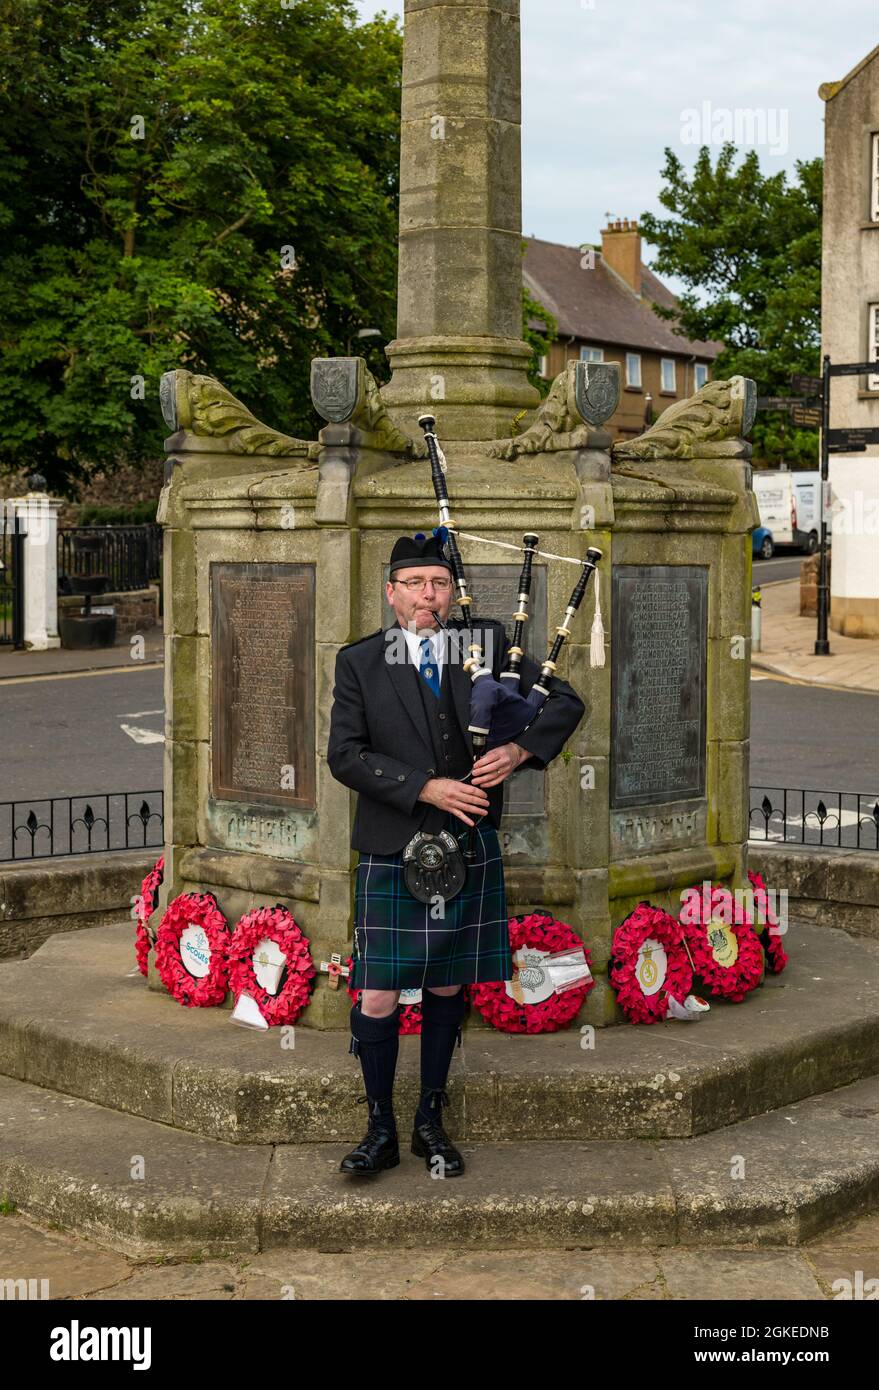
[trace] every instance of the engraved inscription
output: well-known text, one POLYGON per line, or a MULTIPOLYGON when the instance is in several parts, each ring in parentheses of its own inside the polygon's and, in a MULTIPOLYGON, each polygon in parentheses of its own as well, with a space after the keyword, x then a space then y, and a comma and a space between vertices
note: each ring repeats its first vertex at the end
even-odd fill
POLYGON ((314 809, 315 803, 314 698, 314 566, 302 564, 221 564, 212 564, 212 764, 214 797, 242 802, 260 802, 314 809))
POLYGON ((665 809, 649 810, 612 811, 610 817, 611 848, 615 855, 649 853, 690 843, 703 843, 706 829, 707 807, 705 801, 693 802, 670 803, 665 809))
POLYGON ((237 814, 229 816, 226 828, 226 837, 229 843, 250 849, 257 849, 263 852, 271 852, 274 846, 280 851, 291 852, 299 847, 299 827, 284 820, 268 816, 237 814))
POLYGON ((707 569, 693 566, 620 566, 613 571, 612 697, 612 807, 645 805, 705 795, 705 721, 707 569))

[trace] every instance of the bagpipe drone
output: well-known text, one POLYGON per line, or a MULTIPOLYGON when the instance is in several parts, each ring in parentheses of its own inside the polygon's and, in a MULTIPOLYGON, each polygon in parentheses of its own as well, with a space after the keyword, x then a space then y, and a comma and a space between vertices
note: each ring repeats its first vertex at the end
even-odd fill
MULTIPOLYGON (((482 646, 474 639, 474 607, 458 543, 459 532, 451 516, 444 457, 435 432, 436 418, 427 414, 418 419, 426 441, 439 513, 439 526, 434 530, 440 543, 447 546, 457 601, 462 612, 467 638, 467 653, 462 665, 472 679, 469 726, 475 763, 485 752, 514 740, 527 729, 550 694, 551 682, 564 641, 571 635, 571 624, 584 597, 590 579, 603 554, 597 547, 589 547, 584 561, 538 551, 539 537, 533 533, 524 534, 522 547, 506 545, 510 549, 523 550, 514 633, 499 680, 485 664, 482 646), (537 680, 524 697, 519 691, 524 631, 528 616, 533 560, 538 554, 575 563, 581 570, 537 680)), ((429 901, 428 890, 433 886, 444 896, 451 896, 462 887, 463 875, 442 862, 444 856, 438 838, 419 833, 404 853, 409 887, 421 901, 429 901)), ((604 664, 604 650, 598 594, 592 638, 592 665, 604 664)), ((477 860, 476 825, 471 828, 463 860, 472 864, 477 860)), ((448 625, 432 610, 439 625, 449 631, 448 625)))

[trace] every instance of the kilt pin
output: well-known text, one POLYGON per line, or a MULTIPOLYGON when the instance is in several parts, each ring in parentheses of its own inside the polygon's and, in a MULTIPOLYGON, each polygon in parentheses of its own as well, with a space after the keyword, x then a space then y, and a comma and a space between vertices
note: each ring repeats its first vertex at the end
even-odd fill
MULTIPOLYGON (((435 836, 445 829, 464 847, 470 828, 458 816, 418 797, 431 778, 463 778, 474 765, 468 729, 471 679, 451 650, 447 632, 407 631, 397 622, 340 649, 337 655, 327 756, 332 776, 358 794, 350 844, 359 854, 354 887, 354 948, 351 984, 356 991, 422 988, 421 1093, 411 1148, 430 1165, 441 1162, 444 1177, 463 1173, 464 1162, 442 1127, 442 1106, 448 1103, 446 1080, 466 1007, 463 988, 448 996, 430 992, 435 988, 511 979, 512 969, 503 865, 498 831, 503 807, 503 782, 486 789, 489 809, 477 822, 477 862, 468 864, 464 886, 440 904, 417 901, 405 885, 403 850, 418 830, 435 836)), ((359 997, 351 1012, 351 1050, 361 1062, 369 1113, 368 1135, 341 1163, 342 1172, 361 1175, 396 1166, 400 1160, 391 1096, 398 1052, 399 1004, 386 1016, 363 1013, 359 997)), ((560 751, 586 712, 583 702, 567 682, 554 677, 549 697, 516 743, 530 755, 525 764, 543 770, 560 751)), ((505 664, 508 641, 503 624, 490 618, 474 621, 474 633, 496 678, 505 664)), ((420 558, 408 559, 408 565, 445 565, 431 538, 421 545, 405 537, 420 558)), ((541 672, 534 660, 522 657, 520 690, 525 695, 541 672)))

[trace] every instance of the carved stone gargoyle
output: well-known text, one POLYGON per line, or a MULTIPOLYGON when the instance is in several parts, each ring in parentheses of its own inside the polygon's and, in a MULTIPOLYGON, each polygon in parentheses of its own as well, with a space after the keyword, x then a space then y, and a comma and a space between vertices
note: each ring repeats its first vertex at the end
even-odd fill
POLYGON ((318 443, 284 435, 263 424, 215 378, 179 369, 163 374, 160 385, 160 403, 166 424, 172 432, 184 431, 198 438, 218 440, 217 451, 243 455, 266 455, 296 460, 292 467, 313 467, 319 456, 318 443))
POLYGON ((349 445, 382 452, 402 454, 409 458, 427 456, 424 440, 414 441, 393 423, 382 400, 378 384, 361 357, 349 358, 314 358, 311 364, 311 397, 316 411, 331 426, 348 426, 350 432, 349 445))
POLYGON ((718 458, 748 457, 751 448, 745 441, 753 425, 756 411, 756 387, 753 380, 738 375, 725 380, 710 381, 690 398, 676 402, 665 410, 651 428, 637 438, 615 444, 612 450, 613 463, 667 459, 718 458))
POLYGON ((612 415, 618 404, 620 391, 619 365, 614 363, 592 363, 576 360, 567 363, 565 370, 555 378, 548 394, 539 408, 533 424, 519 436, 504 440, 494 440, 481 447, 492 457, 512 460, 521 455, 596 447, 606 448, 609 442, 606 436, 596 439, 592 430, 599 428, 612 415))

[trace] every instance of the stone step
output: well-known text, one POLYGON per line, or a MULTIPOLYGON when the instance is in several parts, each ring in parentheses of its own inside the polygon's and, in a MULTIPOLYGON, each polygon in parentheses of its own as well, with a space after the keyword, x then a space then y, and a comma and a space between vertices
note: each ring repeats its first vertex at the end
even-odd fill
MULTIPOLYGON (((450 1073, 447 1126, 459 1138, 480 1141, 616 1140, 681 1137, 703 1133, 879 1072, 879 955, 876 944, 853 940, 843 931, 804 926, 790 931, 792 964, 738 1005, 717 1003, 700 1022, 597 1029, 592 1049, 578 1029, 531 1038, 466 1027, 450 1073)), ((357 1140, 363 1131, 362 1078, 345 1032, 296 1027, 292 1049, 277 1028, 261 1034, 232 1025, 227 1009, 185 1009, 164 994, 150 991, 133 966, 132 928, 127 924, 52 937, 29 959, 0 967, 0 1074, 216 1139, 243 1145, 357 1140)), ((401 1116, 413 1114, 417 1097, 419 1039, 403 1037, 394 1099, 401 1116)))
MULTIPOLYGON (((515 1139, 661 1137, 697 1133, 879 1071, 879 996, 877 958, 844 934, 805 928, 797 934, 796 965, 738 1006, 721 1004, 701 1023, 599 1030, 594 1049, 583 1050, 579 1031, 527 1038, 469 1029, 452 1069, 458 1135, 481 1139, 515 1139), (822 1024, 815 1021, 814 995, 820 978, 822 1024)), ((347 1052, 347 1035, 297 1028, 294 1048, 284 1047, 280 1029, 262 1035, 235 1028, 225 1010, 185 1010, 165 996, 148 991, 131 966, 130 931, 106 927, 51 940, 34 957, 0 971, 0 1070, 13 1076, 234 1143, 305 1142, 358 1137, 362 1124, 360 1069, 347 1052), (40 998, 44 1009, 36 1018, 32 999, 40 998)), ((415 1102, 419 1040, 403 1038, 397 1096, 402 1113, 415 1102)))
POLYGON ((224 1255, 275 1249, 462 1246, 490 1249, 562 1246, 628 1249, 668 1246, 796 1246, 838 1222, 879 1209, 879 1078, 872 1078, 693 1139, 460 1144, 468 1170, 457 1178, 433 1179, 402 1133, 401 1165, 369 1179, 354 1179, 337 1172, 344 1144, 230 1145, 7 1078, 0 1078, 0 1196, 34 1219, 59 1223, 134 1257, 224 1255))

